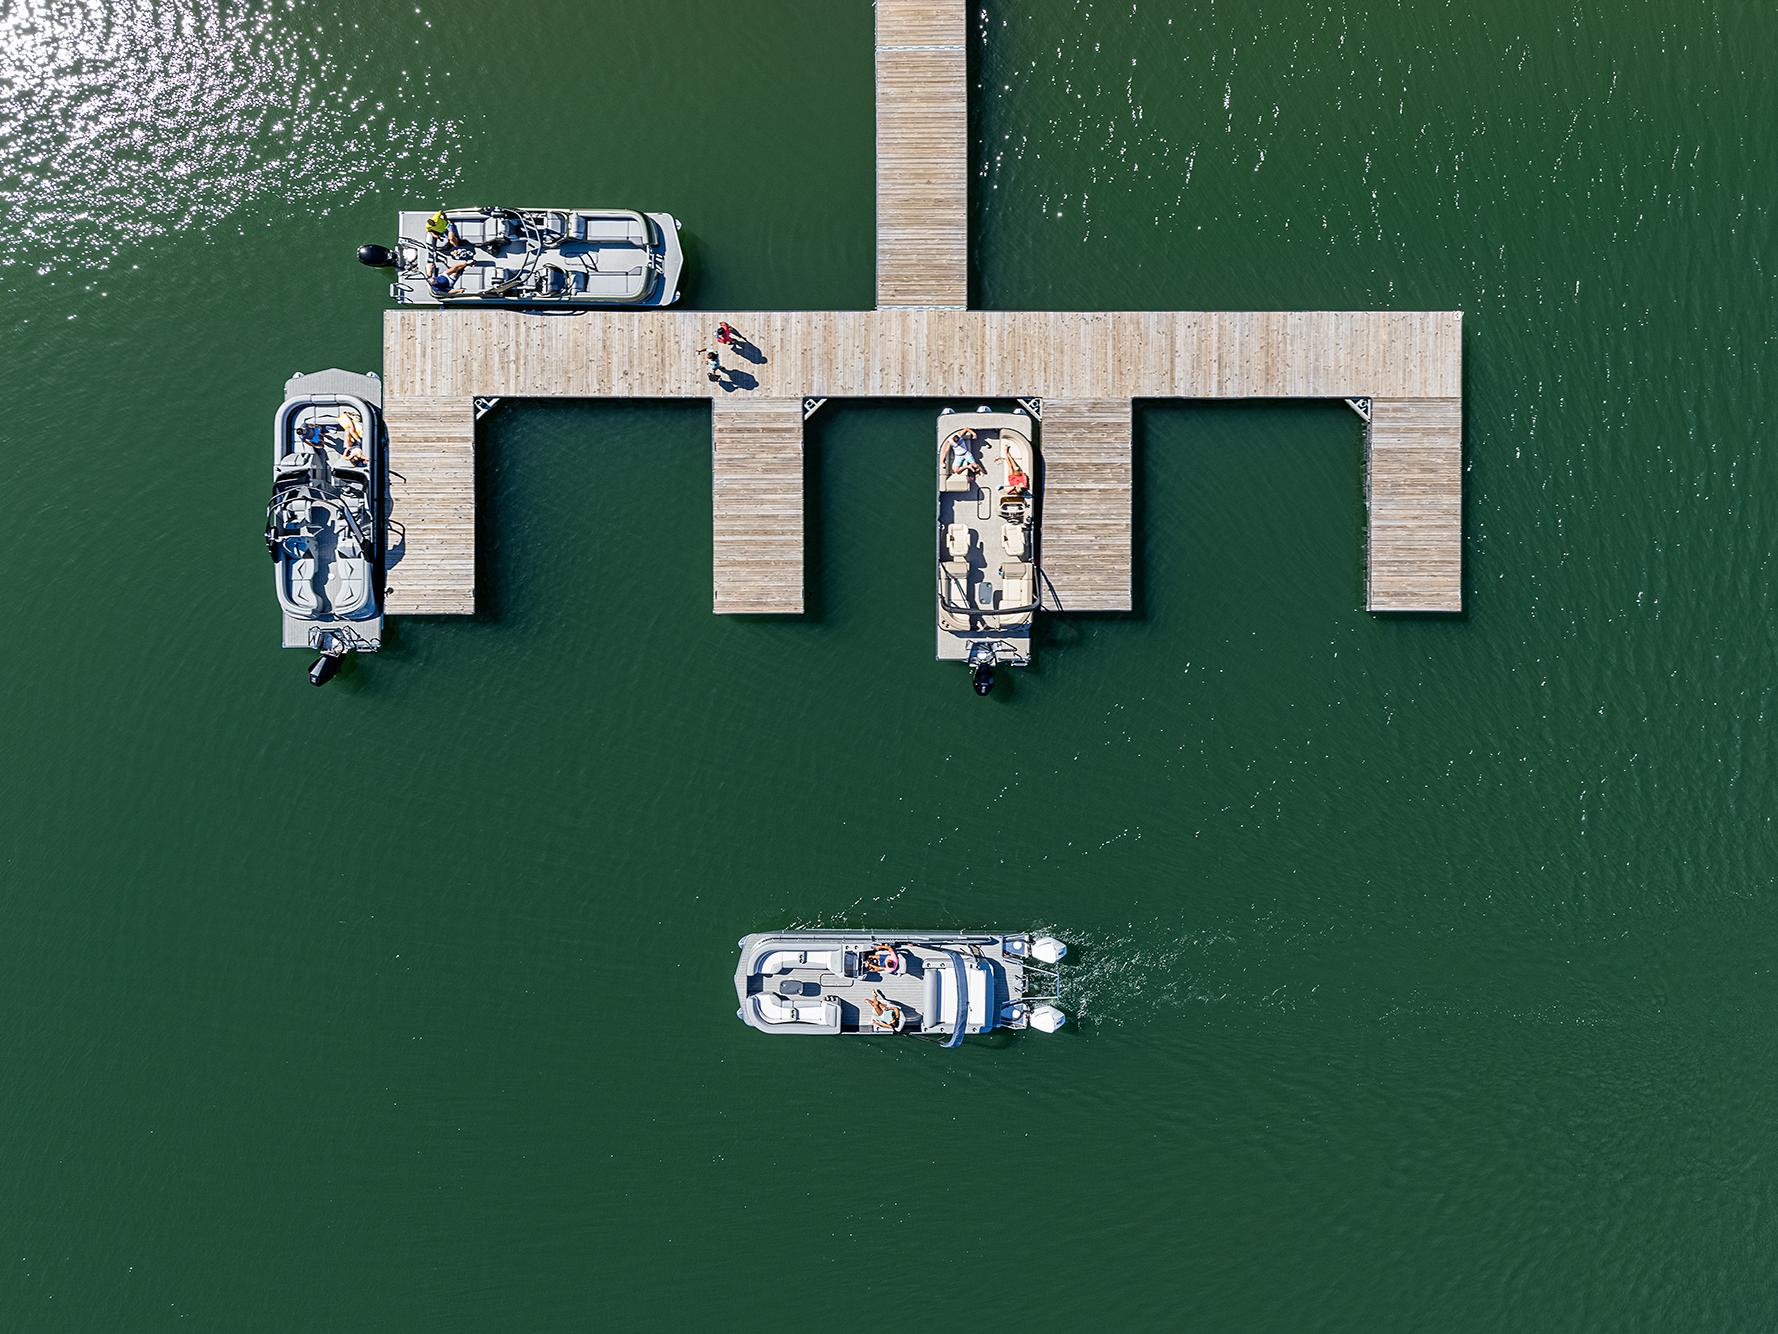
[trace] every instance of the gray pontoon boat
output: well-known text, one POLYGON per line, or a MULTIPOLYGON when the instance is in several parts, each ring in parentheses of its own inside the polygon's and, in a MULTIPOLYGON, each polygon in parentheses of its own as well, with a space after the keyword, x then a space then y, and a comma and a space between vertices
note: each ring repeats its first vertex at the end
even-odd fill
POLYGON ((670 214, 610 209, 490 208, 450 209, 439 215, 416 211, 399 214, 399 241, 394 251, 370 244, 359 249, 361 262, 398 270, 390 295, 404 305, 666 306, 676 301, 683 260, 678 221, 670 214))
POLYGON ((1066 1016, 1053 1002, 1059 1000, 1059 966, 1067 947, 1053 937, 980 933, 825 931, 797 930, 744 936, 735 981, 741 1020, 766 1033, 912 1035, 955 1047, 968 1035, 1029 1028, 1048 1033, 1062 1027, 1066 1016))
POLYGON ((380 378, 334 369, 290 378, 274 422, 274 487, 266 514, 265 543, 274 563, 276 592, 282 614, 282 646, 310 648, 320 655, 310 667, 310 680, 318 686, 333 677, 345 652, 378 650, 382 636, 383 506, 385 451, 380 378))
POLYGON ((997 666, 1022 666, 1030 662, 1032 621, 1040 600, 1036 549, 1037 477, 1031 417, 1022 411, 1004 413, 982 408, 964 415, 947 408, 938 418, 937 659, 966 663, 978 695, 991 691, 997 666))

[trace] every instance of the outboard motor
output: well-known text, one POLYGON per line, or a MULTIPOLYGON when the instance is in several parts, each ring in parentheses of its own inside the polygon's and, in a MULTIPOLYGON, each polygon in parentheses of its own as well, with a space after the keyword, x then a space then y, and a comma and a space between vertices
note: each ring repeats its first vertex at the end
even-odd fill
POLYGON ((360 245, 357 251, 357 257, 360 263, 370 267, 397 268, 398 260, 396 252, 384 246, 373 244, 360 245))
POLYGON ((986 696, 992 690, 994 683, 994 668, 996 664, 996 656, 993 645, 979 642, 971 645, 966 661, 971 670, 973 689, 978 696, 986 696))
POLYGON ((311 684, 318 687, 330 681, 339 671, 342 655, 323 653, 309 668, 309 677, 311 684))

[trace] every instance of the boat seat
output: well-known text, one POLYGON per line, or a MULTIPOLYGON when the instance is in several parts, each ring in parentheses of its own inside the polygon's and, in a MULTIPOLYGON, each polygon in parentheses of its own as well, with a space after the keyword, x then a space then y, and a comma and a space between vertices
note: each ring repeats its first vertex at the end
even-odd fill
POLYGON ((1033 568, 1029 564, 1009 562, 1002 569, 1002 588, 1000 603, 1001 607, 1018 608, 1030 606, 1035 602, 1033 568))
POLYGON ((486 290, 490 284, 490 269, 484 264, 473 264, 458 275, 451 294, 478 294, 486 290))
POLYGON ((941 568, 944 574, 966 586, 970 570, 967 560, 962 558, 954 558, 943 562, 941 568))
POLYGON ((955 560, 966 560, 970 549, 970 529, 964 524, 952 524, 947 527, 946 536, 946 548, 950 557, 955 560))
POLYGON ((941 482, 940 488, 941 492, 956 493, 964 493, 970 491, 974 485, 972 475, 966 472, 953 472, 947 471, 941 482))
POLYGON ((830 1024, 829 1011, 829 1001, 825 998, 791 1001, 789 1006, 793 1022, 823 1026, 830 1024))
POLYGON ((464 242, 472 246, 485 246, 487 241, 505 235, 505 226, 503 221, 492 219, 480 214, 454 216, 447 214, 464 242))
POLYGON ((592 242, 646 245, 647 237, 632 218, 588 218, 583 215, 577 219, 577 238, 592 242))
POLYGON ((311 556, 297 558, 291 565, 290 586, 291 601, 304 611, 319 611, 322 606, 321 598, 315 587, 315 578, 317 570, 317 560, 311 556))
POLYGON ((831 1007, 838 1004, 829 998, 794 1000, 770 993, 761 993, 748 998, 759 1018, 766 1023, 777 1025, 799 1024, 819 1028, 837 1028, 837 1021, 831 1007))
POLYGON ((1003 551, 1006 555, 1022 561, 1027 554, 1028 530, 1021 525, 1002 524, 1003 551))

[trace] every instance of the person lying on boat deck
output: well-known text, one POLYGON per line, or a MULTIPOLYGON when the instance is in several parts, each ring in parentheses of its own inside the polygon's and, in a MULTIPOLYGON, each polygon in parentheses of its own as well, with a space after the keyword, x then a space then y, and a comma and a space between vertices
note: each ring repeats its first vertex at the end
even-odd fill
POLYGON ((430 238, 442 239, 449 248, 457 248, 465 245, 454 222, 448 219, 443 210, 438 210, 427 220, 426 229, 430 238))
POLYGON ((435 263, 429 263, 427 273, 428 284, 436 294, 442 295, 451 291, 459 275, 469 267, 469 261, 460 261, 447 267, 441 271, 435 263))
POLYGON ((859 961, 863 971, 894 973, 899 971, 899 959, 892 946, 880 945, 866 951, 859 961))
POLYGON ((870 1003, 874 1012, 873 1027, 887 1031, 896 1031, 901 1027, 902 1017, 900 1009, 888 1001, 879 989, 873 992, 870 1003))
POLYGON ((1020 466, 1009 461, 1006 485, 1009 492, 1021 492, 1029 489, 1029 480, 1027 475, 1020 466))
POLYGON ((346 462, 355 466, 362 467, 366 465, 368 457, 363 445, 363 435, 361 423, 356 412, 348 409, 340 414, 339 423, 342 433, 341 454, 346 462))
POLYGON ((963 428, 951 436, 949 441, 951 452, 949 471, 954 474, 959 473, 981 474, 985 472, 985 467, 973 456, 972 447, 977 437, 973 429, 963 428))

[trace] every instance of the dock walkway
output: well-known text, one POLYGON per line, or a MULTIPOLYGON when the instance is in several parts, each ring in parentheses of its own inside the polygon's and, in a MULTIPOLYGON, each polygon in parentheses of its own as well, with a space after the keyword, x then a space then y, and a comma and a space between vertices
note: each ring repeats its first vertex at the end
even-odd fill
POLYGON ((957 0, 877 0, 875 17, 877 261, 876 303, 879 308, 912 307, 963 309, 967 304, 968 231, 966 7, 957 0))

